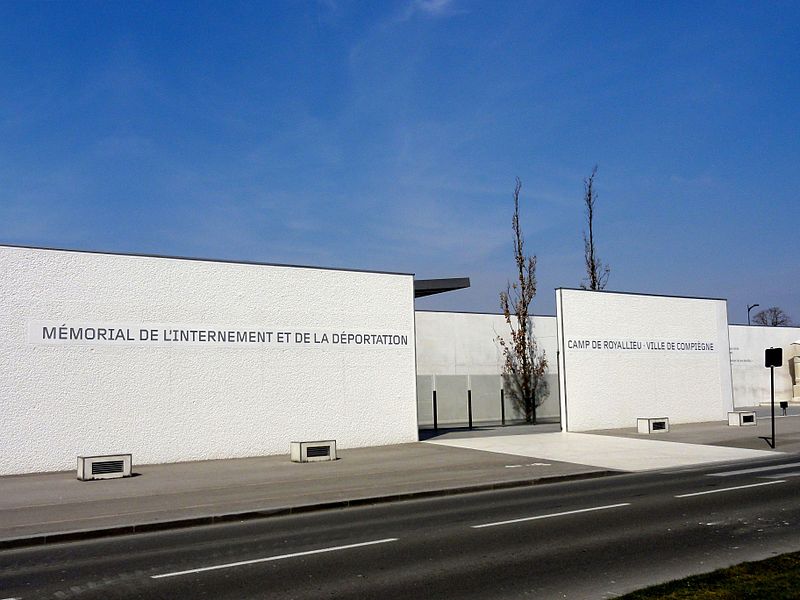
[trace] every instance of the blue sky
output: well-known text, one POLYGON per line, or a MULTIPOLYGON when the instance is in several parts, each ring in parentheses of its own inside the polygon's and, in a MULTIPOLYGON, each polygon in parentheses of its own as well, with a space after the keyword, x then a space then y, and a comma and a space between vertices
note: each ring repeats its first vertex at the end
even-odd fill
POLYGON ((419 308, 497 312, 498 293, 513 274, 510 225, 514 177, 522 179, 522 222, 529 250, 539 255, 537 314, 554 313, 554 287, 578 287, 583 277, 582 180, 599 164, 596 230, 600 257, 611 265, 610 290, 728 298, 730 322, 746 321, 745 304, 779 305, 800 323, 800 206, 796 173, 800 157, 800 3, 504 2, 451 1, 175 3, 118 2, 0 3, 0 243, 176 255, 409 272, 421 277, 471 276, 472 289, 418 301, 419 308))

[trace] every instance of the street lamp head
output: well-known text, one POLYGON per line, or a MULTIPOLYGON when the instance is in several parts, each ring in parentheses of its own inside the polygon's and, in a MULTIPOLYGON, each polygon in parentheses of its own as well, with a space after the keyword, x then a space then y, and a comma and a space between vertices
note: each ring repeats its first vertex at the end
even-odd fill
POLYGON ((748 305, 747 310, 748 325, 750 325, 750 311, 754 308, 760 306, 760 304, 756 303, 757 304, 748 305))

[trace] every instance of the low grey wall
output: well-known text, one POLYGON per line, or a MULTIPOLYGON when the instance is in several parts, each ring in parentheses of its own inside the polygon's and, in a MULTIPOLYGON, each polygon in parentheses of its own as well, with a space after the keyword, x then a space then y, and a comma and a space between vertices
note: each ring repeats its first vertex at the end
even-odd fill
MULTIPOLYGON (((425 429, 434 427, 433 406, 433 391, 436 390, 437 419, 436 424, 440 427, 466 427, 469 422, 470 390, 471 392, 472 420, 473 426, 481 426, 524 423, 525 419, 524 413, 513 399, 502 375, 418 375, 417 380, 417 391, 418 421, 420 428, 425 429)), ((552 412, 553 404, 557 408, 558 397, 551 392, 543 405, 537 408, 537 421, 552 421, 558 417, 547 416, 547 412, 552 412)), ((548 378, 553 385, 557 385, 557 376, 549 374, 548 378)))

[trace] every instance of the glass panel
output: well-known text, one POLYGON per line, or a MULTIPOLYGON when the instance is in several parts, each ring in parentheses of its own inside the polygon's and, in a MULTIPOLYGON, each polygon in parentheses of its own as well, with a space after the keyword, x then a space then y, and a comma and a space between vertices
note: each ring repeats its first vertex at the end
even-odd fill
POLYGON ((469 378, 471 382, 472 398, 473 424, 500 424, 502 420, 500 391, 502 387, 502 377, 499 375, 473 375, 469 378))
POLYGON ((437 393, 438 419, 438 426, 444 426, 455 427, 468 426, 467 375, 435 375, 435 385, 437 393))
POLYGON ((520 406, 519 402, 515 400, 511 385, 507 377, 503 375, 505 412, 506 416, 506 423, 519 423, 525 421, 524 409, 520 406))
POLYGON ((417 375, 417 401, 418 423, 418 428, 433 428, 433 423, 432 391, 433 389, 433 376, 429 375, 417 375))

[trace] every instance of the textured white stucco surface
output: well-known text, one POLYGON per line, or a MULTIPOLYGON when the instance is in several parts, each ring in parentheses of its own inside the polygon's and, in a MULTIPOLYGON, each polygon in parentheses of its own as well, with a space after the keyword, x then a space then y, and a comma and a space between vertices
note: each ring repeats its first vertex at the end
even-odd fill
POLYGON ((562 423, 569 432, 635 426, 637 418, 668 417, 673 424, 722 420, 733 407, 726 302, 722 300, 666 297, 561 289, 556 291, 557 301, 560 354, 559 374, 561 382, 562 423), (650 350, 645 346, 649 341, 658 344, 713 343, 713 351, 650 350), (640 342, 642 349, 570 348, 576 342, 585 341, 602 343, 608 340, 624 343, 640 342))
MULTIPOLYGON (((504 359, 501 346, 497 340, 498 335, 509 340, 509 328, 503 316, 498 314, 445 312, 441 311, 416 311, 417 375, 499 375, 503 373, 504 359)), ((556 319, 550 316, 533 316, 534 332, 540 351, 544 351, 549 361, 547 379, 549 386, 549 395, 536 412, 539 417, 553 418, 559 415, 558 392, 556 319)))
POLYGON ((413 277, 400 275, 0 247, 0 474, 72 469, 78 455, 130 452, 139 464, 287 453, 290 440, 336 439, 341 448, 411 442, 417 439, 415 391, 413 277), (25 334, 31 321, 98 323, 185 324, 280 330, 402 333, 408 337, 408 346, 263 346, 259 347, 79 344, 32 344, 25 334))
POLYGON ((764 349, 778 347, 783 349, 783 367, 775 369, 775 401, 792 401, 793 397, 794 365, 791 359, 796 356, 800 356, 800 346, 792 343, 800 340, 800 327, 776 327, 731 325, 729 329, 730 337, 734 401, 736 406, 750 406, 770 402, 770 370, 764 366, 764 349))

